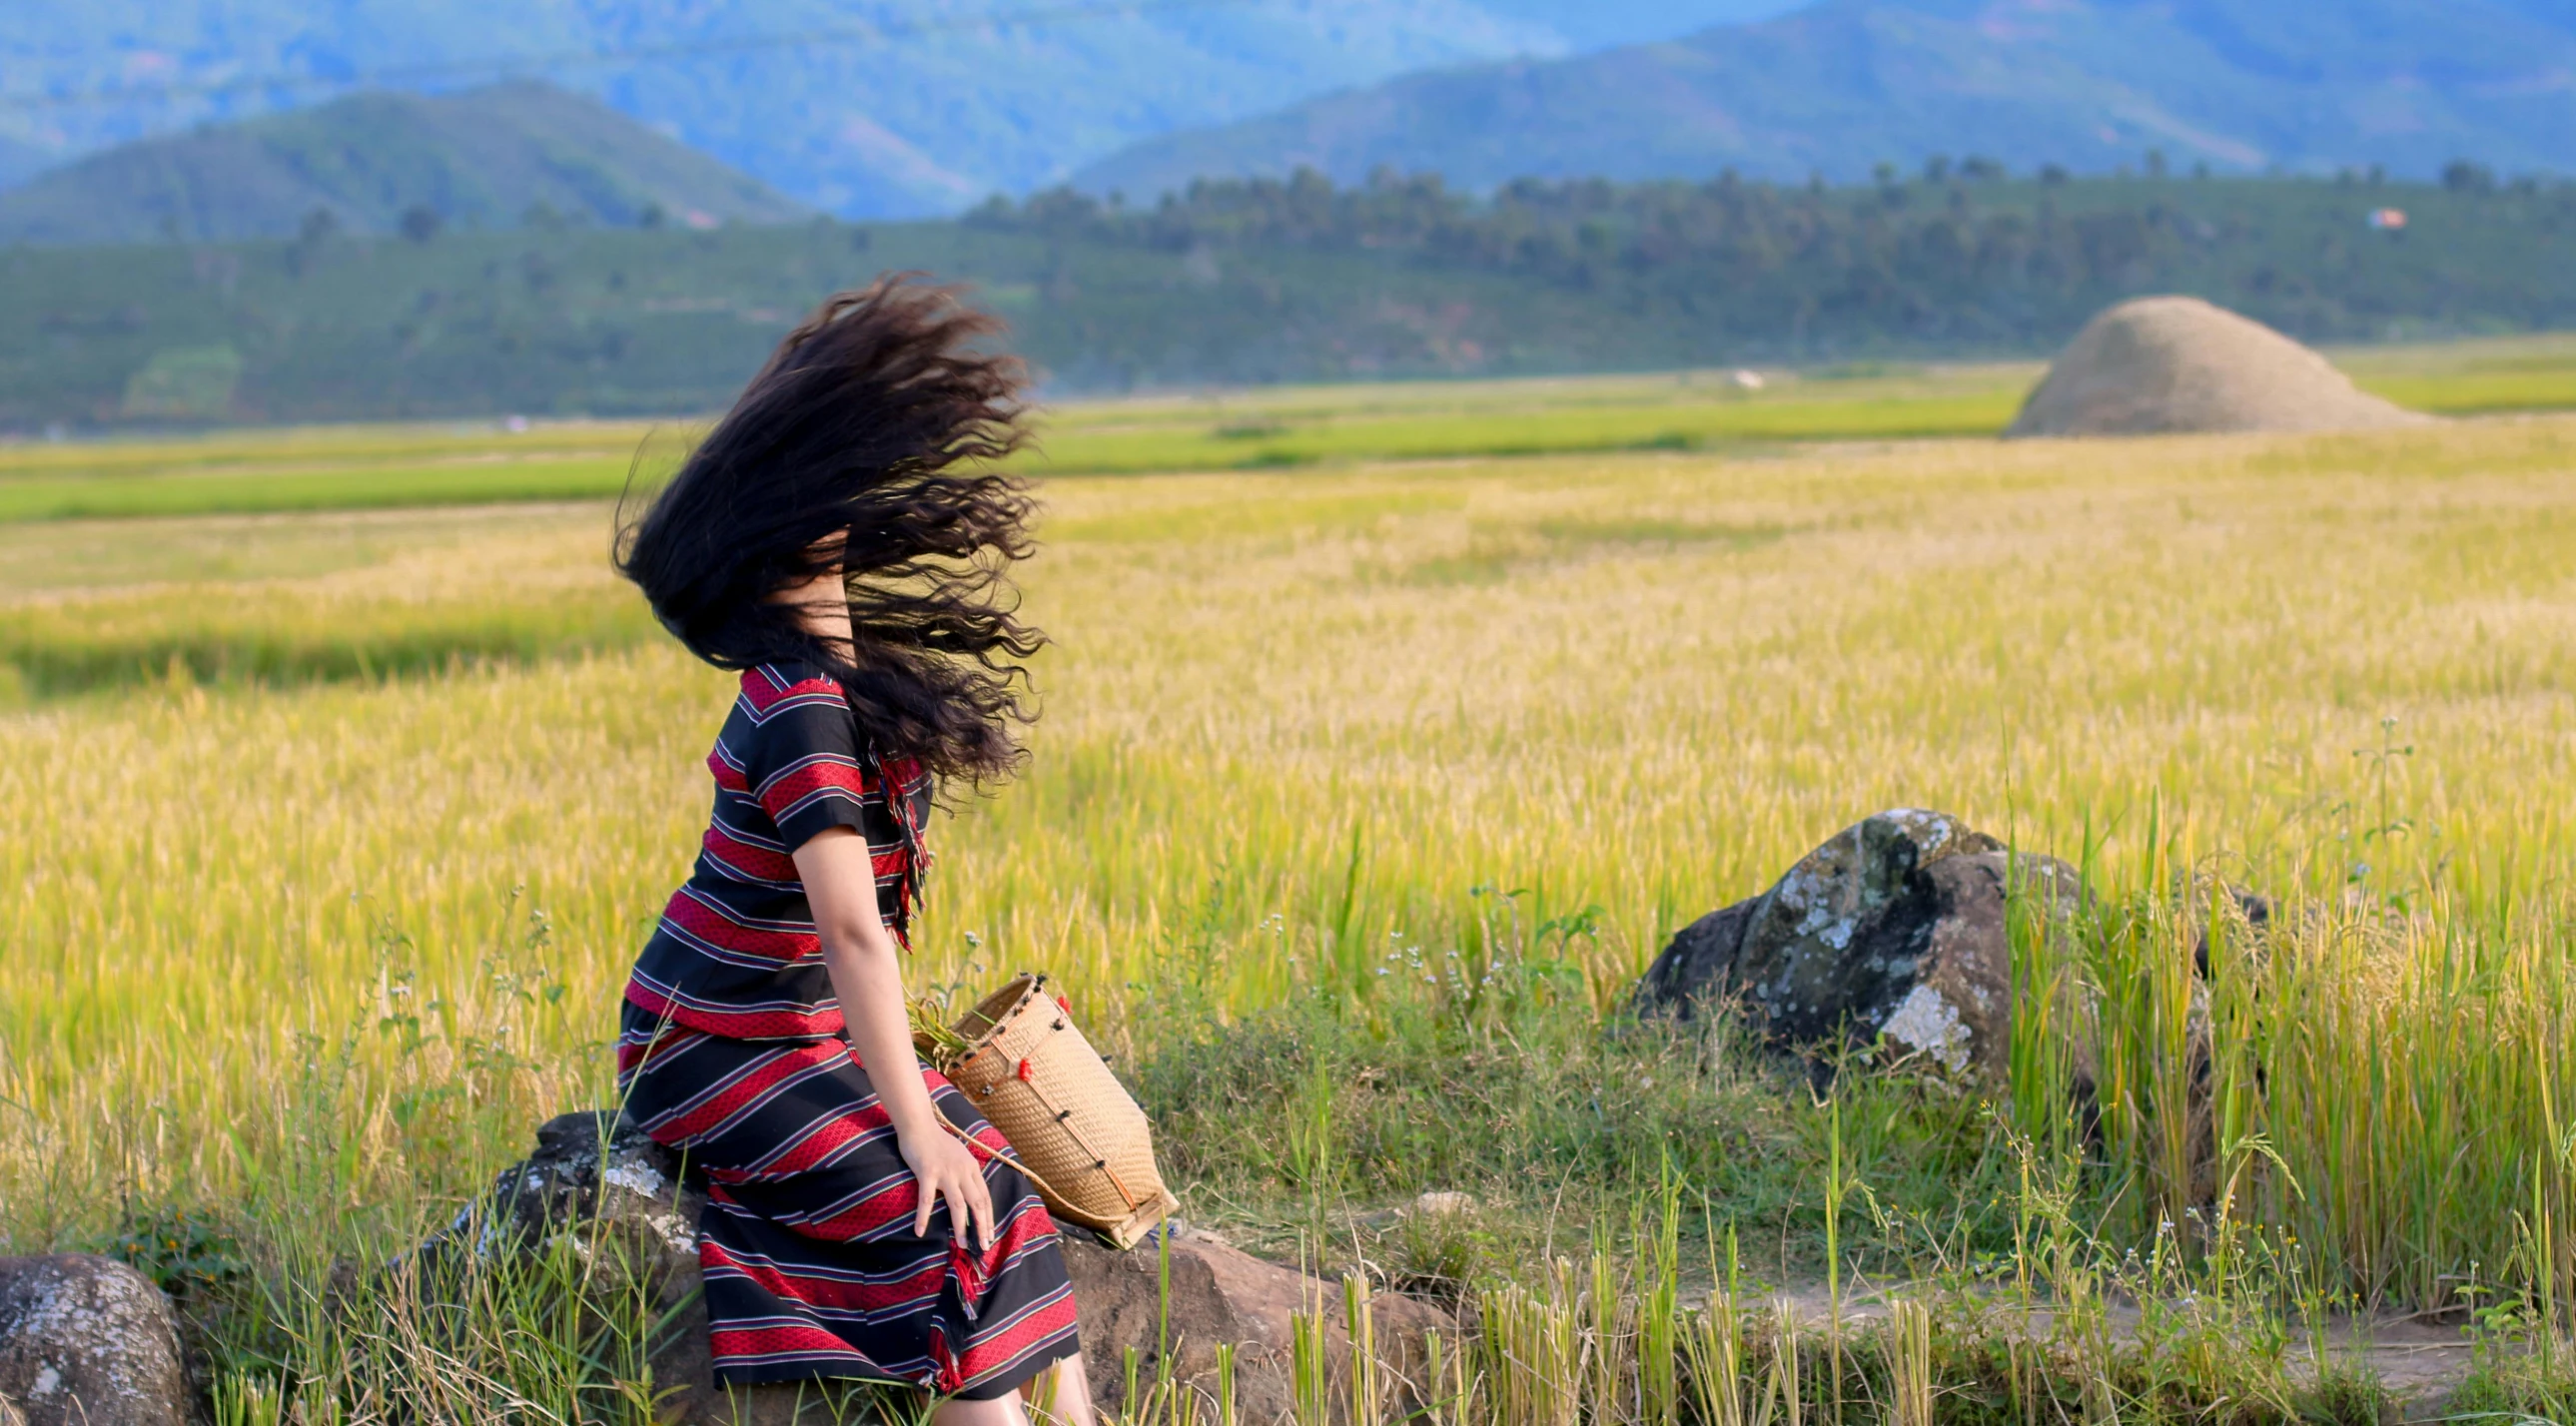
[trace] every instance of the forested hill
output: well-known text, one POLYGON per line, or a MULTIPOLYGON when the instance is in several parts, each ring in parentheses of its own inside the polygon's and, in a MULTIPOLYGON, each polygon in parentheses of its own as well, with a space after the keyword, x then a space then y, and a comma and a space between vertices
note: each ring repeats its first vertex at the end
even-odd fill
POLYGON ((766 185, 596 102, 546 84, 524 80, 435 97, 395 92, 363 93, 304 110, 129 143, 56 169, 0 196, 0 240, 62 244, 291 236, 318 213, 349 229, 389 234, 411 224, 511 227, 534 215, 611 224, 791 221, 808 211, 766 185))
POLYGON ((778 336, 822 294, 887 270, 922 269, 973 282, 1060 391, 1365 377, 1524 373, 2045 353, 2107 302, 2150 291, 2199 294, 2311 340, 2349 341, 2576 326, 2576 185, 2504 184, 2465 166, 2445 185, 2289 180, 2002 180, 1983 168, 1939 167, 1897 182, 1835 190, 1723 180, 1707 184, 1514 183, 1489 200, 1469 200, 1426 178, 1338 189, 1320 180, 1215 184, 1149 210, 1112 208, 1064 191, 980 209, 960 222, 647 231, 574 226, 375 241, 330 232, 288 242, 0 252, 0 429, 178 422, 387 418, 499 413, 682 413, 721 407, 778 336), (2403 211, 2404 227, 2371 227, 2382 210, 2403 211))

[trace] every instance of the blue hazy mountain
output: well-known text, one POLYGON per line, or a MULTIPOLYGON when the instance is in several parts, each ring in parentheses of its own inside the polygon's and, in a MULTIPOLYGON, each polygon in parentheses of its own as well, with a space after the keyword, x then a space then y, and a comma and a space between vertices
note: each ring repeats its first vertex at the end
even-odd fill
MULTIPOLYGON (((1139 137, 1250 116, 1308 96, 1431 66, 1573 48, 1538 0, 1141 0, 1121 7, 1068 0, 574 0, 87 0, 0 6, 0 182, 31 167, 28 151, 57 162, 132 140, 314 104, 356 88, 460 89, 520 74, 588 94, 805 202, 858 216, 953 210, 997 190, 1020 191, 1053 181, 1139 137), (495 67, 493 57, 611 56, 495 67), (276 85, 277 76, 316 76, 344 83, 276 85), (984 23, 1014 13, 1040 17, 1032 23, 984 23)), ((1757 0, 1610 0, 1567 13, 1600 19, 1571 29, 1622 41, 1653 27, 1659 7, 1668 34, 1765 7, 1757 0)))
POLYGON ((1933 155, 1986 155, 2018 168, 2054 163, 2085 172, 2140 164, 2151 149, 2179 167, 2205 162, 2218 171, 2321 171, 2378 164, 2419 176, 2463 155, 2503 170, 2576 171, 2576 0, 1879 0, 1826 0, 1792 14, 1599 53, 1441 68, 1302 102, 1251 120, 1146 139, 1079 174, 1081 186, 1147 196, 1201 176, 1279 175, 1305 164, 1347 183, 1384 164, 1479 188, 1520 176, 1707 177, 1731 166, 1751 177, 1856 179, 1886 161, 1911 169, 1933 155))
POLYGON ((437 226, 508 227, 530 217, 615 226, 785 222, 811 212, 768 186, 592 100, 535 81, 515 81, 452 94, 362 93, 304 109, 127 143, 77 160, 0 194, 0 242, 71 244, 183 239, 192 241, 291 236, 319 209, 345 230, 387 232, 434 217, 437 226))
POLYGON ((1759 20, 1796 9, 1804 0, 1593 0, 1481 0, 1484 9, 1501 16, 1528 22, 1547 28, 1571 51, 1580 52, 1678 37, 1712 25, 1759 20))

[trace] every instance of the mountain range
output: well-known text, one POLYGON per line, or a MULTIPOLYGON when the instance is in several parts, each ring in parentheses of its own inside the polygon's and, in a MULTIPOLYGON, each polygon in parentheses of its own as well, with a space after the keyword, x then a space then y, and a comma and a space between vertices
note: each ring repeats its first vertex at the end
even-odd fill
POLYGON ((126 144, 55 169, 0 195, 0 240, 70 245, 174 239, 204 241, 292 235, 318 210, 352 231, 394 232, 407 222, 507 228, 534 214, 612 226, 785 222, 812 211, 730 167, 589 99, 533 81, 516 81, 454 94, 363 93, 302 110, 126 144))
POLYGON ((1482 189, 1522 176, 1709 177, 1731 167, 1753 178, 1858 180, 1886 162, 1911 170, 1936 155, 1983 155, 2019 168, 2052 164, 2086 172, 2144 163, 2152 150, 2171 163, 2242 172, 2323 172, 2376 165, 2422 177, 2463 155, 2504 170, 2576 171, 2576 0, 1898 0, 1826 0, 1790 14, 1587 55, 1452 66, 1319 97, 1253 119, 1148 138, 1080 172, 1078 187, 1150 196, 1203 176, 1280 176, 1305 165, 1347 184, 1382 166, 1438 172, 1453 184, 1482 189))
POLYGON ((0 181, 120 143, 301 107, 361 88, 463 89, 508 76, 538 77, 593 97, 810 205, 852 216, 889 217, 953 211, 991 194, 1043 187, 1141 137, 1251 117, 1314 95, 1420 69, 1516 55, 1548 55, 1679 34, 1712 23, 1776 13, 1796 0, 1115 0, 540 0, 330 0, 90 0, 0 8, 0 181))
POLYGON ((542 2, 373 0, 105 0, 0 10, 0 183, 0 233, 50 240, 275 232, 320 205, 364 229, 424 202, 452 221, 507 223, 534 204, 615 224, 652 209, 754 220, 816 209, 861 218, 933 215, 1066 182, 1143 201, 1204 176, 1284 175, 1303 165, 1350 184, 1385 166, 1480 191, 1519 177, 1863 179, 1889 163, 1910 172, 1941 156, 2104 173, 2123 167, 2302 173, 2378 167, 2420 178, 2463 156, 2504 171, 2576 171, 2576 0, 1815 0, 1259 0, 546 0, 542 2), (495 70, 546 74, 553 86, 475 84, 495 70), (686 163, 680 144, 749 176, 686 163))

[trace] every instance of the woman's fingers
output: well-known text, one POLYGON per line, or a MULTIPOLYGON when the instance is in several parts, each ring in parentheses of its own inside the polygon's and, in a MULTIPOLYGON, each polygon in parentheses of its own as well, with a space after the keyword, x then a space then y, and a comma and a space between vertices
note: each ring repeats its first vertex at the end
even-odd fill
POLYGON ((948 1220, 948 1231, 953 1241, 963 1245, 971 1245, 972 1213, 962 1183, 952 1180, 943 1188, 948 1220))
POLYGON ((997 1237, 997 1228, 989 1185, 979 1171, 970 1177, 970 1197, 978 1222, 977 1247, 979 1251, 988 1251, 997 1237))
POLYGON ((973 1233, 975 1221, 972 1197, 964 1179, 951 1179, 946 1191, 950 1231, 956 1241, 970 1247, 974 1245, 973 1233))
POLYGON ((961 1174, 951 1182, 948 1191, 951 1230, 959 1242, 978 1250, 989 1241, 989 1206, 982 1201, 980 1174, 961 1174))
POLYGON ((934 1213, 943 1208, 947 1211, 951 1235, 980 1251, 989 1249, 999 1234, 989 1188, 972 1154, 951 1143, 952 1153, 943 1153, 917 1170, 916 1236, 927 1236, 934 1213))

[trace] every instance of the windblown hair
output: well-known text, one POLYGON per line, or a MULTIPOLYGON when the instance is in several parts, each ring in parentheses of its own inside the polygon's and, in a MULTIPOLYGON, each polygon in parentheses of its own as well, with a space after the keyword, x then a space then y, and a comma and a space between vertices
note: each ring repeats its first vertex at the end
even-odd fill
POLYGON ((1026 526, 1035 505, 1022 482, 992 467, 1024 443, 1023 364, 984 345, 1002 324, 964 305, 957 292, 907 274, 833 296, 789 336, 640 517, 620 526, 615 566, 642 589, 659 619, 698 657, 729 670, 794 659, 820 666, 844 686, 865 738, 879 755, 916 757, 942 778, 979 783, 1010 774, 1024 757, 1017 734, 1031 717, 1021 660, 1037 652, 1045 636, 1020 621, 1006 567, 1032 550, 1026 526), (812 636, 777 595, 839 567, 845 579, 855 642, 844 648, 812 636))

